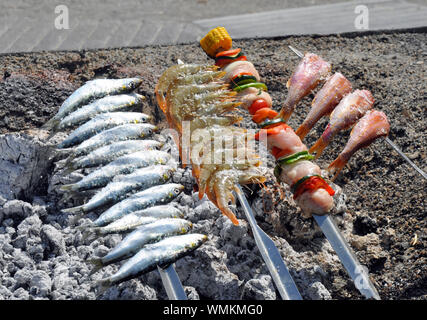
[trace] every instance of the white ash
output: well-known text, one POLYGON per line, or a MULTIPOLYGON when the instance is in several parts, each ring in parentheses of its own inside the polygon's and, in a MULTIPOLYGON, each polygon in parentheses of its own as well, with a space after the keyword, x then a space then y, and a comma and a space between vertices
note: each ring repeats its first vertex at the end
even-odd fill
MULTIPOLYGON (((123 235, 108 235, 92 240, 83 238, 81 227, 97 217, 97 212, 81 217, 62 213, 60 209, 79 204, 85 200, 71 198, 61 201, 64 195, 58 191, 60 185, 77 181, 85 172, 63 175, 64 153, 53 153, 51 145, 53 140, 62 140, 61 134, 56 135, 47 143, 43 142, 47 132, 42 131, 31 134, 9 134, 0 136, 0 158, 1 166, 0 189, 0 299, 50 299, 54 300, 85 299, 167 299, 159 274, 154 271, 132 280, 114 286, 98 297, 96 281, 111 275, 117 271, 121 263, 110 265, 89 277, 92 267, 88 259, 104 255, 121 241, 123 235)), ((240 223, 236 227, 204 196, 201 200, 193 189, 195 182, 190 169, 178 167, 171 180, 183 184, 186 190, 171 204, 183 209, 186 218, 194 224, 193 231, 208 234, 209 240, 193 253, 176 262, 176 269, 190 299, 281 299, 259 252, 240 206, 233 208, 240 223)), ((282 186, 283 198, 278 201, 279 195, 270 184, 271 190, 261 189, 249 195, 250 203, 260 226, 271 236, 282 255, 304 299, 332 299, 330 287, 348 283, 348 278, 338 275, 345 273, 332 249, 311 220, 301 218, 286 186, 282 186)), ((337 220, 345 235, 350 237, 354 218, 345 213, 345 194, 338 192, 337 220)), ((381 258, 382 251, 377 239, 352 237, 354 245, 364 249, 367 243, 376 242, 371 256, 381 258)), ((172 149, 170 140, 165 142, 164 150, 172 149)))

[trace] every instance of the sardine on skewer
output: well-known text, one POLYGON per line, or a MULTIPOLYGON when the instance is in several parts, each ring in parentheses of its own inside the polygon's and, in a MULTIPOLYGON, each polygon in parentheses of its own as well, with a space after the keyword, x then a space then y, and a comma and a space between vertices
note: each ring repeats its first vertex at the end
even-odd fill
POLYGON ((88 175, 84 177, 79 181, 75 183, 61 186, 59 190, 71 192, 76 192, 103 187, 109 183, 117 175, 124 174, 128 174, 139 168, 147 167, 147 166, 159 164, 165 164, 172 158, 167 152, 155 150, 144 150, 125 155, 122 156, 104 166, 92 172, 88 175))
POLYGON ((169 237, 156 243, 146 245, 134 256, 121 266, 118 272, 111 276, 100 281, 100 294, 110 286, 136 277, 152 270, 159 266, 161 267, 166 266, 174 262, 198 248, 207 240, 207 236, 200 234, 187 234, 183 235, 169 237))
POLYGON ((130 92, 142 84, 142 79, 138 78, 128 78, 126 79, 97 79, 86 82, 82 87, 73 92, 73 94, 66 99, 59 109, 58 113, 45 124, 43 128, 56 131, 59 122, 66 116, 81 106, 95 99, 101 98, 109 95, 113 95, 130 92))
POLYGON ((164 144, 158 141, 152 140, 130 140, 128 141, 121 141, 104 146, 96 149, 87 155, 78 158, 73 160, 66 165, 68 172, 79 169, 86 168, 95 167, 100 165, 104 165, 124 155, 129 154, 136 152, 141 151, 155 150, 160 148, 164 144))
POLYGON ((121 125, 128 123, 145 123, 152 118, 148 115, 143 113, 135 112, 112 112, 100 114, 82 125, 75 130, 64 140, 56 147, 61 148, 67 148, 75 145, 80 143, 105 130, 121 125))
POLYGON ((175 169, 171 167, 163 165, 157 165, 138 169, 131 174, 120 176, 96 193, 88 202, 83 205, 62 210, 64 212, 73 213, 82 211, 85 212, 89 212, 106 205, 116 203, 125 198, 129 195, 138 191, 141 191, 156 185, 162 184, 168 181, 175 169))
POLYGON ((84 141, 79 145, 73 149, 69 149, 73 158, 87 154, 92 151, 98 148, 112 143, 121 141, 142 139, 147 137, 159 129, 155 126, 148 123, 128 123, 103 131, 88 139, 84 141))
POLYGON ((164 185, 155 186, 137 193, 122 201, 116 204, 103 213, 93 222, 92 226, 97 227, 103 226, 112 222, 124 216, 133 212, 147 208, 154 205, 169 203, 181 193, 184 188, 183 185, 173 183, 169 183, 164 185))
POLYGON ((84 106, 73 112, 64 118, 58 125, 58 129, 63 129, 74 126, 87 121, 97 115, 102 113, 122 111, 128 110, 132 108, 136 111, 142 106, 142 102, 145 98, 144 96, 134 93, 129 94, 125 94, 109 96, 96 100, 89 104, 84 106))
POLYGON ((134 229, 142 225, 146 224, 151 223, 160 219, 171 218, 183 218, 184 214, 181 210, 171 205, 159 205, 136 211, 126 215, 111 223, 103 227, 92 227, 82 226, 81 229, 87 234, 94 234, 98 236, 103 235, 114 233, 121 233, 129 231, 134 229))
POLYGON ((148 224, 144 224, 129 234, 114 248, 106 255, 103 257, 90 260, 94 267, 90 274, 94 273, 101 268, 107 265, 126 259, 139 251, 142 247, 148 243, 157 241, 167 237, 186 233, 192 229, 192 222, 181 219, 161 219, 148 224))

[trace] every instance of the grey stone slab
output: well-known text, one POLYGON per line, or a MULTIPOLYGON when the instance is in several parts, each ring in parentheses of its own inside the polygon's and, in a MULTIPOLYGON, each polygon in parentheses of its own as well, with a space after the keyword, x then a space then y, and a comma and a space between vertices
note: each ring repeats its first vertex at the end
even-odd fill
POLYGON ((360 30, 355 28, 355 20, 358 14, 354 9, 359 5, 365 5, 369 12, 369 25, 367 30, 374 30, 408 28, 427 26, 427 7, 419 4, 396 0, 367 0, 363 1, 353 1, 335 4, 264 12, 199 20, 193 22, 205 32, 218 26, 225 26, 234 39, 256 37, 272 37, 303 34, 328 34, 359 31, 367 31, 364 29, 360 30))
POLYGON ((145 45, 154 44, 153 43, 161 29, 163 24, 162 22, 156 22, 145 20, 147 21, 143 21, 143 24, 132 40, 132 46, 141 46, 145 45))
POLYGON ((63 50, 78 50, 82 49, 90 35, 94 32, 97 26, 97 21, 80 21, 77 26, 70 29, 70 32, 67 37, 56 49, 63 50))
POLYGON ((118 20, 100 20, 97 24, 96 28, 90 36, 88 37, 83 45, 84 48, 89 49, 104 48, 108 42, 111 38, 112 34, 120 27, 121 22, 118 20))
POLYGON ((192 23, 189 23, 185 25, 176 42, 179 43, 187 43, 197 41, 199 41, 204 35, 206 33, 204 28, 192 23))
POLYGON ((7 28, 0 37, 0 48, 1 52, 11 52, 10 49, 19 37, 23 34, 30 28, 28 20, 20 17, 16 17, 7 22, 7 28))
POLYGON ((69 24, 69 29, 61 29, 53 28, 46 34, 44 38, 39 41, 37 45, 36 44, 32 50, 36 51, 51 50, 57 50, 75 30, 79 23, 80 22, 72 17, 69 24))
POLYGON ((12 52, 29 52, 33 50, 33 48, 37 46, 44 37, 46 37, 49 32, 54 29, 53 23, 44 21, 41 22, 33 21, 27 30, 18 38, 16 40, 10 48, 9 50, 12 52))
POLYGON ((184 29, 186 24, 174 21, 168 21, 163 24, 155 39, 153 40, 155 43, 162 44, 173 44, 177 42, 177 41, 184 29))
POLYGON ((105 46, 110 48, 114 48, 130 46, 134 45, 132 42, 135 36, 143 25, 143 22, 138 20, 131 21, 121 21, 119 26, 111 36, 105 46))

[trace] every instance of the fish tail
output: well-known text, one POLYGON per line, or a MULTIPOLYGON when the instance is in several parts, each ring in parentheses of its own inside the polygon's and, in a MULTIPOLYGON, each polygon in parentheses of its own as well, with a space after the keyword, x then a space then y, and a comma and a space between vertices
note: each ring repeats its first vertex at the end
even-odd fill
POLYGON ((41 128, 45 130, 52 131, 55 133, 59 125, 60 121, 60 120, 53 117, 44 124, 41 128))
POLYGON ((85 230, 83 232, 82 240, 85 240, 91 237, 98 237, 103 235, 101 228, 102 227, 88 227, 90 228, 85 228, 85 230))
POLYGON ((317 141, 309 150, 310 153, 316 153, 315 159, 319 158, 328 144, 323 138, 324 137, 320 137, 317 141))
POLYGON ((293 111, 293 108, 290 108, 285 102, 285 104, 282 108, 278 114, 274 119, 283 119, 285 123, 286 122, 288 121, 293 111))
POLYGON ((201 200, 203 197, 205 193, 204 188, 202 189, 203 188, 199 188, 198 195, 199 199, 201 200))
POLYGON ((87 261, 93 265, 93 267, 91 271, 90 270, 89 276, 93 275, 95 273, 101 269, 104 265, 102 261, 102 258, 94 258, 87 261))
POLYGON ((65 175, 69 174, 75 170, 77 169, 74 165, 74 164, 71 159, 70 161, 69 159, 68 164, 66 161, 64 168, 63 174, 65 175))
MULTIPOLYGON (((66 155, 70 154, 73 150, 72 148, 67 148, 59 149, 55 146, 52 146, 52 150, 53 148, 57 154, 62 155, 66 155)), ((68 156, 71 157, 72 157, 72 155, 68 156)))
POLYGON ((106 278, 99 281, 98 280, 98 284, 97 297, 101 296, 104 292, 108 290, 111 286, 113 284, 110 278, 106 278))
POLYGON ((328 166, 328 167, 328 171, 329 171, 335 174, 331 180, 332 181, 334 181, 338 175, 342 170, 347 163, 349 161, 340 155, 328 166))
POLYGON ((72 225, 76 225, 79 219, 80 220, 84 215, 84 213, 82 212, 78 212, 74 217, 70 219, 70 224, 72 225))
POLYGON ((62 185, 60 188, 61 191, 67 192, 71 192, 71 193, 75 191, 78 191, 78 185, 76 184, 65 184, 67 185, 62 185))
POLYGON ((62 210, 63 213, 73 213, 71 214, 78 213, 84 213, 85 209, 84 211, 84 206, 82 205, 80 206, 79 206, 68 208, 62 210))
POLYGON ((303 140, 310 130, 310 128, 303 123, 304 124, 301 124, 299 128, 295 131, 296 135, 298 135, 301 140, 303 140))

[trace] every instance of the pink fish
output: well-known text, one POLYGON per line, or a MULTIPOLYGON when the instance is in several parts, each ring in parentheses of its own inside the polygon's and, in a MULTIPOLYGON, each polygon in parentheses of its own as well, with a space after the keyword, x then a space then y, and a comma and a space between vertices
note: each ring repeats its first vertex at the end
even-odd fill
POLYGON ((309 152, 312 153, 316 152, 316 158, 318 158, 326 147, 332 140, 335 135, 339 132, 347 129, 354 125, 367 111, 371 109, 375 101, 370 91, 368 90, 355 90, 354 92, 345 96, 331 114, 329 123, 322 135, 310 149, 309 152))
POLYGON ((320 118, 326 115, 329 115, 338 104, 343 97, 352 91, 352 86, 349 80, 348 80, 340 73, 335 73, 333 76, 329 77, 323 87, 318 92, 313 100, 311 109, 304 121, 296 131, 296 133, 302 140, 314 126, 320 118))
POLYGON ((335 174, 332 180, 334 180, 355 152, 368 146, 380 137, 389 135, 390 125, 386 115, 382 112, 375 110, 371 110, 366 113, 358 122, 351 131, 350 137, 344 149, 334 161, 329 165, 328 170, 335 173, 335 174))
POLYGON ((331 70, 331 65, 315 54, 310 53, 306 53, 289 80, 286 85, 289 91, 283 107, 277 118, 282 118, 287 122, 293 112, 296 105, 317 86, 319 82, 329 74, 331 70))

